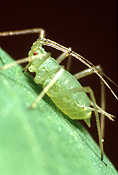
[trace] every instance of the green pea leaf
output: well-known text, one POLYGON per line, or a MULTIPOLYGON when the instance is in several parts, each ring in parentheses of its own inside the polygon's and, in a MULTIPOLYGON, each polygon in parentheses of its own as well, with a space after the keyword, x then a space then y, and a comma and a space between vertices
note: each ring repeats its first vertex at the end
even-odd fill
MULTIPOLYGON (((100 159, 100 151, 99 147, 92 139, 88 132, 76 121, 71 120, 61 112, 49 98, 46 94, 43 99, 38 102, 37 107, 31 110, 28 108, 42 90, 41 86, 34 83, 32 76, 27 73, 23 73, 21 66, 17 65, 0 72, 0 174, 3 175, 71 175, 112 175, 116 175, 117 173, 112 164, 106 156, 104 156, 104 160, 107 164, 107 168, 105 165, 100 159)), ((0 50, 0 67, 13 61, 1 48, 0 50)))

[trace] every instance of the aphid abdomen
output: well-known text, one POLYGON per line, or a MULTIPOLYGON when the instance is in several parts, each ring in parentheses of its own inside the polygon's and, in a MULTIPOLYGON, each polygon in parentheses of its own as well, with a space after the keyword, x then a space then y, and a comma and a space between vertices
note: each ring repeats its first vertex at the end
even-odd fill
MULTIPOLYGON (((67 115, 72 119, 86 119, 91 117, 91 110, 86 107, 89 107, 90 105, 90 101, 88 97, 85 92, 74 92, 75 87, 77 89, 82 88, 81 84, 75 79, 75 77, 65 70, 64 71, 62 74, 54 84, 48 91, 47 94, 61 111, 67 115), (70 90, 73 89, 73 92, 71 93, 67 91, 70 90)), ((56 62, 57 61, 50 56, 48 56, 43 62, 43 55, 42 57, 43 53, 45 55, 46 53, 42 47, 40 46, 36 51, 39 55, 39 62, 41 61, 41 64, 39 64, 34 60, 29 64, 28 68, 30 72, 35 72, 36 74, 34 81, 38 84, 42 84, 44 89, 47 86, 54 77, 61 66, 56 62), (35 61, 37 64, 34 64, 35 61)), ((34 52, 35 51, 30 51, 30 53, 34 52)))
POLYGON ((68 72, 65 70, 62 75, 56 82, 48 91, 47 94, 52 100, 60 110, 72 119, 83 119, 90 118, 91 116, 91 111, 92 110, 85 108, 90 106, 90 101, 87 95, 83 92, 67 92, 72 89, 82 87, 78 81, 68 72))

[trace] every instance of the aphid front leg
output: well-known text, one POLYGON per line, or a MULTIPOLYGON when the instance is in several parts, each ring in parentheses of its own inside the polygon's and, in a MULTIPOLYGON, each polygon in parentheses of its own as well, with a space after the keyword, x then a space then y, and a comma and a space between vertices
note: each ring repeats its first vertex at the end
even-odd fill
POLYGON ((44 38, 45 36, 45 30, 41 28, 35 28, 31 29, 26 29, 22 30, 14 31, 0 32, 0 37, 12 36, 17 35, 21 35, 30 34, 39 33, 39 37, 44 38))
MULTIPOLYGON (((0 68, 0 71, 7 69, 18 64, 21 64, 32 61, 35 59, 38 59, 38 56, 31 56, 33 57, 28 57, 20 59, 5 65, 4 66, 0 68)), ((27 71, 27 64, 25 69, 24 67, 25 70, 23 71, 27 71)), ((45 55, 47 58, 48 52, 47 55, 45 55)))
MULTIPOLYGON (((105 86, 104 82, 100 79, 101 93, 101 107, 105 112, 106 107, 105 100, 105 86)), ((89 68, 90 69, 86 69, 83 71, 76 73, 74 76, 77 80, 81 78, 85 77, 94 73, 94 71, 93 70, 89 68)), ((103 113, 101 111, 100 116, 101 130, 102 137, 102 141, 104 141, 105 126, 105 117, 103 113)), ((96 68, 97 69, 101 71, 102 71, 102 69, 100 65, 97 65, 96 68)))

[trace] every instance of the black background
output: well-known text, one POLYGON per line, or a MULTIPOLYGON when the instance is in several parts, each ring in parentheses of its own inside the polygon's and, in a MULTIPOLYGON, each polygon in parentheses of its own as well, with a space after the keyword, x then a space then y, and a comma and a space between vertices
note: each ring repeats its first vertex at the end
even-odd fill
MULTIPOLYGON (((48 1, 46 0, 42 1, 38 0, 20 1, 4 1, 6 0, 0 2, 0 31, 4 31, 24 29, 28 28, 41 27, 46 30, 46 37, 66 46, 69 47, 71 46, 73 50, 82 55, 96 65, 100 64, 103 68, 105 73, 114 81, 117 83, 117 29, 116 25, 117 21, 116 16, 117 11, 116 4, 116 0, 102 0, 96 1, 92 0, 86 1, 52 1, 48 1)), ((117 108, 118 104, 116 99, 111 95, 110 91, 106 89, 106 99, 107 111, 117 116, 115 122, 112 122, 106 119, 105 140, 104 146, 105 152, 117 169, 118 167, 118 110, 117 108)), ((32 35, 20 36, 0 38, 0 46, 8 52, 12 57, 16 59, 26 57, 29 50, 32 44, 37 38, 37 34, 32 35)), ((100 100, 100 92, 99 79, 96 75, 92 75, 81 80, 82 86, 91 86, 95 93, 98 104, 100 100)), ((73 59, 71 70, 71 73, 75 73, 85 69, 87 67, 81 63, 77 60, 73 59)), ((97 141, 97 135, 94 117, 92 117, 92 128, 88 130, 97 141)), ((60 53, 60 52, 53 49, 46 48, 48 51, 52 52, 53 57, 57 57, 60 53)), ((111 87, 112 87, 116 93, 117 89, 110 83, 111 87)))

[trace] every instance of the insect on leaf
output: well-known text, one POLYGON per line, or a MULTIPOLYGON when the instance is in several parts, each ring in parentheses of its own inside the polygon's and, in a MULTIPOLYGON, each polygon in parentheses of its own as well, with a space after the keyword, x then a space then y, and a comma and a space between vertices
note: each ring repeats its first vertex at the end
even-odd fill
MULTIPOLYGON (((32 103, 37 96, 42 90, 41 86, 34 83, 33 78, 27 73, 22 73, 22 68, 18 65, 12 67, 0 72, 0 174, 7 175, 32 175, 35 171, 35 175, 53 175, 57 174, 59 175, 64 174, 73 175, 87 175, 85 174, 94 175, 109 175, 107 174, 113 175, 117 174, 117 173, 112 164, 105 155, 104 160, 107 164, 107 168, 100 158, 100 150, 96 143, 92 139, 88 132, 76 121, 73 121, 63 114, 55 105, 49 98, 46 94, 43 99, 39 101, 36 108, 29 110, 28 108, 32 103)), ((6 54, 1 48, 0 50, 0 67, 12 61, 11 57, 6 54)))

